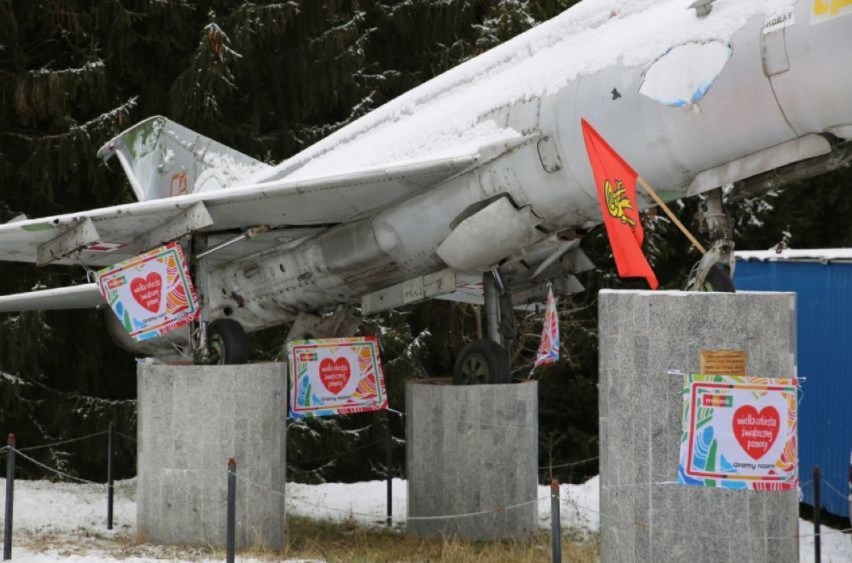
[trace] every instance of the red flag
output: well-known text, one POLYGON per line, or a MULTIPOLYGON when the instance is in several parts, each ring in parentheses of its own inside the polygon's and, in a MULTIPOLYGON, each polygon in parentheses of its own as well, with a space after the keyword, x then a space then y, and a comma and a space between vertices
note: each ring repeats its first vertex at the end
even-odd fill
POLYGON ((638 175, 585 120, 581 119, 584 140, 594 176, 606 230, 620 277, 644 277, 653 290, 659 286, 656 277, 641 248, 644 234, 636 205, 635 185, 638 175))

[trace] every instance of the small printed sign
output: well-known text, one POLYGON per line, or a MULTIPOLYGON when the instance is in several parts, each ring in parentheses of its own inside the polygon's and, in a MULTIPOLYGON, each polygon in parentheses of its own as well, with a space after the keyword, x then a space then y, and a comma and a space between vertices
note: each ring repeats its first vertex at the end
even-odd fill
POLYGON ((693 374, 685 376, 683 391, 684 401, 678 482, 685 485, 758 490, 791 490, 798 486, 797 417, 797 400, 798 382, 796 378, 771 378, 693 374))
POLYGON ((793 10, 786 10, 784 11, 775 13, 767 17, 764 24, 763 33, 767 34, 777 30, 792 26, 795 22, 793 10))
POLYGON ((290 400, 289 405, 289 418, 297 418, 373 411, 387 408, 387 399, 376 337, 329 339, 294 341, 288 342, 290 400))
POLYGON ((197 297, 179 244, 174 242, 108 267, 97 272, 98 286, 101 294, 132 338, 136 341, 144 341, 167 333, 187 324, 196 318, 199 312, 197 297))
POLYGON ((700 371, 702 374, 715 375, 726 375, 743 376, 747 375, 747 356, 745 351, 741 350, 701 350, 700 355, 700 371))

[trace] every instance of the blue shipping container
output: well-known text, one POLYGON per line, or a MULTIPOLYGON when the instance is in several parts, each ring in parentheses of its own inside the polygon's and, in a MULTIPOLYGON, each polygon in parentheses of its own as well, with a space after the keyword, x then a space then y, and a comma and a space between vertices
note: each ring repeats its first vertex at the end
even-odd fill
POLYGON ((852 249, 827 249, 823 250, 786 250, 779 254, 773 251, 759 252, 738 252, 734 280, 737 290, 775 291, 791 291, 797 293, 797 357, 798 377, 802 377, 799 408, 799 468, 805 503, 813 504, 812 468, 818 464, 822 474, 821 503, 831 513, 843 516, 849 516, 849 505, 847 500, 850 456, 852 448, 852 249))

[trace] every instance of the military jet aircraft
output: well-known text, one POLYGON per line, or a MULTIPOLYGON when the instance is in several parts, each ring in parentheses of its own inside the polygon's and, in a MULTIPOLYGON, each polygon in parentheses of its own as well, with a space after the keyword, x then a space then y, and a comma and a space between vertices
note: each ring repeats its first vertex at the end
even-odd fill
MULTIPOLYGON (((852 2, 848 0, 643 0, 639 1, 585 0, 558 16, 408 92, 278 165, 262 163, 160 116, 148 118, 104 144, 98 156, 119 161, 139 202, 0 225, 0 260, 50 264, 111 265, 175 239, 184 245, 200 297, 200 321, 156 339, 136 343, 111 314, 110 333, 129 351, 162 357, 191 357, 200 362, 240 363, 247 360, 246 332, 292 322, 290 337, 346 335, 357 326, 353 305, 364 315, 432 298, 485 303, 488 340, 470 343, 455 363, 457 382, 505 382, 510 374, 503 345, 512 335, 510 308, 542 300, 548 280, 562 294, 583 290, 574 274, 593 266, 580 247, 583 234, 603 219, 579 123, 586 118, 667 201, 704 193, 707 219, 719 250, 698 272, 700 287, 710 280, 716 262, 729 260, 729 233, 722 208, 722 189, 752 195, 786 181, 824 172, 848 164, 852 126, 852 2)), ((105 303, 93 279, 87 284, 0 297, 0 311, 96 307, 105 303)), ((654 201, 639 194, 639 208, 651 207, 654 201)))

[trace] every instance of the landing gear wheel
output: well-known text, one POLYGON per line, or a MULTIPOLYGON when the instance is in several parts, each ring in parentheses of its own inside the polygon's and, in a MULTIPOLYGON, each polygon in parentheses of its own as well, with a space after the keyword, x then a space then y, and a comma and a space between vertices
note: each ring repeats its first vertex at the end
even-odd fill
POLYGON ((464 347, 458 356, 454 365, 453 382, 456 385, 485 384, 494 384, 509 383, 511 377, 507 353, 501 345, 491 340, 484 339, 475 341, 464 347))
POLYGON ((240 323, 232 319, 216 319, 207 326, 207 340, 211 364, 223 365, 242 364, 247 363, 249 346, 246 334, 240 323))
POLYGON ((728 292, 732 293, 735 292, 735 287, 730 277, 721 264, 715 264, 710 270, 705 280, 705 291, 728 292))
POLYGON ((685 282, 682 289, 686 291, 726 292, 731 293, 735 293, 735 287, 723 264, 716 263, 708 271, 702 286, 696 286, 692 275, 690 275, 690 279, 685 282))

